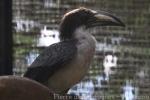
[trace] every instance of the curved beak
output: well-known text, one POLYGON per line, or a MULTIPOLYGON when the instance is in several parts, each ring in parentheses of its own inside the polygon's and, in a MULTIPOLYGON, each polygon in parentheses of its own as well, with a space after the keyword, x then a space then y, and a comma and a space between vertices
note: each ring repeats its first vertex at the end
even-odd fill
POLYGON ((89 19, 87 23, 87 27, 102 26, 118 26, 125 27, 125 24, 118 18, 113 15, 106 12, 102 12, 98 13, 95 13, 94 16, 93 16, 89 19))

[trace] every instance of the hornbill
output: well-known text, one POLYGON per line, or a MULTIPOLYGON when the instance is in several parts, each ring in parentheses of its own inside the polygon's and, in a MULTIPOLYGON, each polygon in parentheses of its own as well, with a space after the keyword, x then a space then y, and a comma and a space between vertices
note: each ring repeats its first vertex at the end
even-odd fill
POLYGON ((82 80, 86 73, 89 68, 91 62, 93 58, 95 51, 96 40, 95 39, 92 35, 94 27, 99 26, 125 26, 123 22, 121 22, 121 20, 114 16, 106 12, 100 11, 102 12, 97 12, 93 10, 82 7, 80 7, 80 8, 72 10, 64 15, 61 21, 59 29, 60 37, 60 42, 51 45, 44 50, 36 59, 27 70, 24 76, 37 81, 47 86, 51 89, 56 93, 63 94, 65 94, 70 88, 81 80, 82 80))

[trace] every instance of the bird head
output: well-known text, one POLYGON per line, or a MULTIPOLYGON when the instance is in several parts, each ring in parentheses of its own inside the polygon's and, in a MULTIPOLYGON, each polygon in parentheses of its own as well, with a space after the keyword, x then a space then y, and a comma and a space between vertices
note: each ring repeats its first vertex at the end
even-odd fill
POLYGON ((89 9, 83 7, 79 7, 81 8, 75 9, 65 14, 62 19, 60 25, 59 29, 60 33, 60 39, 63 40, 67 39, 71 39, 73 36, 74 31, 81 26, 85 26, 87 29, 90 28, 98 26, 125 26, 123 22, 118 18, 107 12, 102 12, 104 11, 99 12, 89 9))

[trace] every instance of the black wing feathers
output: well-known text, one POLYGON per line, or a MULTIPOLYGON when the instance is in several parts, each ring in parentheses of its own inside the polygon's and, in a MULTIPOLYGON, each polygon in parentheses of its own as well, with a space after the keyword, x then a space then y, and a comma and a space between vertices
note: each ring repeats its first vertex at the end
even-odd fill
POLYGON ((44 50, 36 59, 31 65, 28 69, 26 73, 25 72, 24 76, 37 81, 43 83, 47 81, 50 76, 54 73, 55 73, 56 70, 60 70, 58 69, 60 68, 64 65, 72 60, 76 53, 77 49, 75 45, 75 40, 67 40, 69 41, 65 41, 61 42, 51 45, 44 50))

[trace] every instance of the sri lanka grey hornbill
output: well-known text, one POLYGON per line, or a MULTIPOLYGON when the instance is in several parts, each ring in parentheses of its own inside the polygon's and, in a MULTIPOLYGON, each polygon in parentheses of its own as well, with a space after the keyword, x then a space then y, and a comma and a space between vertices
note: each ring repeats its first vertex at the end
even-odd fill
POLYGON ((44 50, 36 59, 31 65, 28 69, 24 76, 37 81, 47 86, 51 89, 57 93, 61 94, 65 94, 70 87, 71 87, 80 81, 85 75, 87 71, 88 70, 94 54, 95 52, 95 43, 96 45, 95 39, 92 35, 94 27, 99 26, 125 26, 118 18, 106 12, 97 12, 93 10, 81 7, 81 8, 76 9, 69 12, 65 14, 61 21, 59 29, 60 35, 60 39, 61 41, 52 45, 51 45, 44 50))

